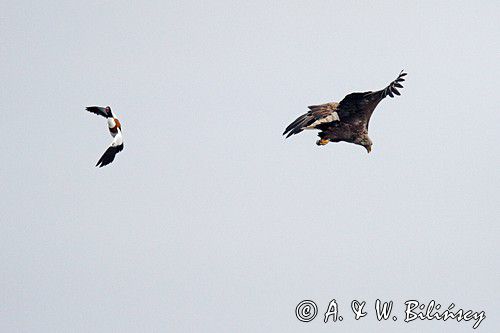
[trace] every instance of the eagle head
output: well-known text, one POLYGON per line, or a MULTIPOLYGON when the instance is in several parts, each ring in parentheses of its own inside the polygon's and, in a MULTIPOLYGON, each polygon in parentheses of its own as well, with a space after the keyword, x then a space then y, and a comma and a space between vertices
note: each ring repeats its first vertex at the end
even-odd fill
POLYGON ((355 140, 358 142, 355 142, 359 145, 363 146, 367 151, 367 153, 370 153, 371 151, 371 147, 373 143, 367 135, 363 135, 359 140, 355 140))

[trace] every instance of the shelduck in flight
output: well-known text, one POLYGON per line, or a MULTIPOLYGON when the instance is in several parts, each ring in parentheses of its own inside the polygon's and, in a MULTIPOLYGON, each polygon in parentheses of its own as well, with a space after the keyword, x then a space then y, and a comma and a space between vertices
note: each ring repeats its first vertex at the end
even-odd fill
POLYGON ((110 134, 114 138, 111 144, 96 164, 99 168, 107 165, 111 163, 114 159, 116 154, 123 150, 123 140, 120 121, 114 116, 109 106, 103 107, 94 106, 90 106, 85 109, 88 111, 107 118, 107 122, 110 134))

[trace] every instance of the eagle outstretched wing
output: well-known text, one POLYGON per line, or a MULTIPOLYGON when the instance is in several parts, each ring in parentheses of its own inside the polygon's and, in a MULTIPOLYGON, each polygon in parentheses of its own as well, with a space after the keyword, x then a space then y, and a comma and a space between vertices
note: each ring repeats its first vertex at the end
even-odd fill
POLYGON ((392 98, 396 95, 400 95, 400 92, 396 89, 404 87, 399 83, 405 81, 404 77, 408 74, 402 71, 401 71, 398 77, 382 90, 376 91, 360 92, 352 93, 344 97, 344 99, 339 102, 337 110, 339 116, 342 121, 350 122, 360 120, 365 122, 365 127, 368 128, 368 125, 371 115, 379 102, 387 96, 392 98))
POLYGON ((292 135, 297 134, 301 132, 305 129, 318 129, 323 124, 339 121, 339 117, 336 111, 337 103, 325 103, 327 104, 309 106, 310 111, 304 114, 299 117, 288 126, 283 133, 283 135, 287 134, 287 138, 292 135))

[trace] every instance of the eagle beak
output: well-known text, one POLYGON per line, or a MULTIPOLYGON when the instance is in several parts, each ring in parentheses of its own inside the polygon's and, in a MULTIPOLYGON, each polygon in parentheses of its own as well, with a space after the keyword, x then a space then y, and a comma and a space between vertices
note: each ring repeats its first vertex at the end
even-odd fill
POLYGON ((367 153, 370 153, 371 151, 371 145, 369 145, 365 146, 365 147, 367 151, 367 153))

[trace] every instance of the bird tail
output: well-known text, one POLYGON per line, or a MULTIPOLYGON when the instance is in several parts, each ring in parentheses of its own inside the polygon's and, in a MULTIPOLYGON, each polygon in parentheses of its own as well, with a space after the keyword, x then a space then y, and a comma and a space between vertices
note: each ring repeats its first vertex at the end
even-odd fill
POLYGON ((300 116, 294 121, 289 125, 286 128, 282 135, 283 135, 287 134, 286 138, 290 137, 292 135, 300 133, 303 129, 304 125, 305 125, 307 116, 308 115, 307 113, 300 116))

